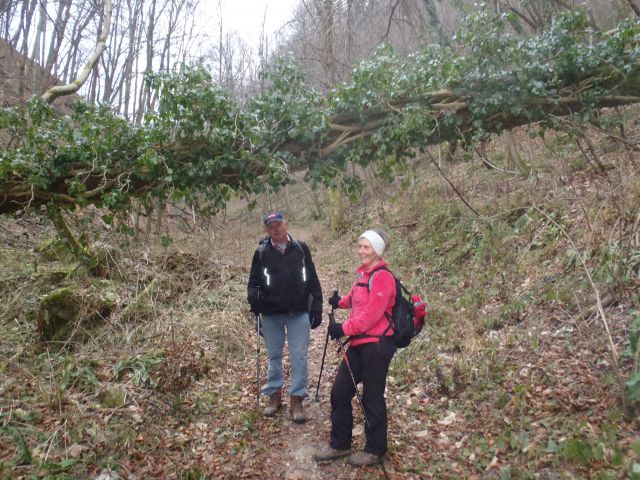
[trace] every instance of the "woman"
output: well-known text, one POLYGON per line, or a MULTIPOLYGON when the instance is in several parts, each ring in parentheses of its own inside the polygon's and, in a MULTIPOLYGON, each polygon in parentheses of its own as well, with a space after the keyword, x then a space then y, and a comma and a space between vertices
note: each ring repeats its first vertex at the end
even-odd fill
POLYGON ((329 326, 329 334, 333 340, 345 336, 350 337, 350 345, 346 353, 347 363, 343 358, 331 390, 331 420, 332 424, 329 444, 314 454, 316 462, 327 462, 350 455, 353 423, 352 400, 357 391, 354 382, 363 384, 362 404, 364 409, 366 444, 363 451, 351 454, 347 462, 355 466, 373 465, 382 463, 387 447, 387 412, 384 394, 388 369, 396 348, 391 338, 392 332, 389 320, 395 300, 395 280, 382 257, 389 245, 389 237, 382 230, 366 230, 358 239, 358 254, 361 264, 356 271, 357 275, 353 285, 345 297, 334 296, 328 303, 334 308, 352 308, 348 320, 342 324, 333 322, 329 326))

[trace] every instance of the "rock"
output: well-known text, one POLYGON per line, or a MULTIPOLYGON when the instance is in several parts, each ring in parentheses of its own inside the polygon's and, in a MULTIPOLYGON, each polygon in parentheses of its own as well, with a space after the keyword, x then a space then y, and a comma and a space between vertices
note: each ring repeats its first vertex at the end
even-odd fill
POLYGON ((35 247, 35 251, 41 254, 45 259, 50 260, 58 260, 67 259, 70 255, 69 249, 63 241, 57 238, 50 238, 42 241, 35 247))
POLYGON ((104 389, 99 392, 98 397, 99 401, 101 405, 107 408, 118 408, 123 406, 125 402, 126 395, 126 391, 122 385, 116 385, 104 389))
POLYGON ((48 294, 41 302, 36 316, 37 330, 42 341, 66 344, 71 340, 78 342, 86 340, 92 329, 111 313, 120 300, 113 284, 106 280, 99 280, 88 287, 69 286, 57 289, 48 294))
POLYGON ((106 468, 101 471, 101 472, 99 476, 94 479, 95 480, 120 480, 121 477, 118 474, 118 473, 112 470, 106 468))

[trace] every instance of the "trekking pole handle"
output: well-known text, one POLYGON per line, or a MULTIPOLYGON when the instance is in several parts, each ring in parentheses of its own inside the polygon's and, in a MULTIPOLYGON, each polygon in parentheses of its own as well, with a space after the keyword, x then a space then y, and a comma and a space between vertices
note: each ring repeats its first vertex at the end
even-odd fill
MULTIPOLYGON (((329 317, 330 323, 334 323, 335 321, 334 310, 335 312, 336 307, 332 305, 331 314, 330 312, 329 317)), ((332 299, 338 299, 339 297, 338 288, 334 288, 333 291, 332 299)))

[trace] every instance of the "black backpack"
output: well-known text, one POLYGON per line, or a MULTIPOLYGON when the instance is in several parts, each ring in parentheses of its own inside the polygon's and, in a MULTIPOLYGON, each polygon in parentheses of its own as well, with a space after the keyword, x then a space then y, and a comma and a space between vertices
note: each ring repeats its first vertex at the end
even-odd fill
MULTIPOLYGON (((390 316, 385 312, 389 325, 381 337, 385 336, 389 329, 393 329, 393 333, 392 338, 396 347, 401 348, 407 347, 413 338, 419 334, 424 323, 424 315, 416 319, 414 308, 414 301, 421 302, 421 298, 412 296, 408 290, 400 281, 385 265, 372 271, 367 284, 358 284, 366 287, 370 292, 373 279, 376 272, 381 270, 385 270, 392 274, 395 280, 396 289, 395 302, 390 316)), ((358 335, 357 337, 370 336, 368 335, 358 335)))

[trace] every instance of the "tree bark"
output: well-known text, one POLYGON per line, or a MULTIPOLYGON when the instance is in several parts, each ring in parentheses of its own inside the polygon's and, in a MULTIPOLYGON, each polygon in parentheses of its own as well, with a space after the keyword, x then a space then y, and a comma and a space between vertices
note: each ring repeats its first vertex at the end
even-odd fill
POLYGON ((321 52, 321 61, 326 81, 327 87, 330 87, 335 84, 337 80, 336 75, 336 66, 334 54, 334 43, 333 45, 334 31, 333 0, 318 0, 322 3, 316 6, 319 17, 322 49, 321 52))
MULTIPOLYGON (((146 64, 144 72, 145 75, 151 73, 153 69, 154 42, 154 33, 156 18, 156 0, 151 0, 151 11, 150 9, 147 25, 147 32, 146 39, 147 43, 146 54, 146 64)), ((145 111, 147 110, 151 103, 149 87, 144 84, 140 90, 140 91, 135 121, 136 124, 141 124, 145 111)))
POLYGON ((638 2, 638 0, 627 0, 627 2, 629 6, 635 14, 636 16, 640 16, 640 5, 638 2))
MULTIPOLYGON (((41 65, 43 56, 42 51, 45 40, 47 12, 46 10, 47 0, 41 0, 39 12, 39 20, 35 35, 34 43, 32 49, 31 60, 37 65, 41 65)), ((40 71, 36 68, 31 68, 31 92, 34 94, 40 90, 40 71)))
POLYGON ((517 169, 520 171, 522 171, 524 167, 524 163, 521 157, 517 146, 513 136, 512 130, 505 130, 502 135, 507 151, 507 165, 510 170, 517 169))

